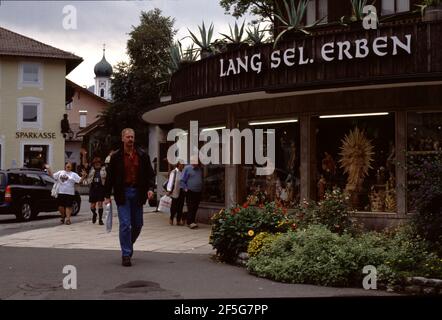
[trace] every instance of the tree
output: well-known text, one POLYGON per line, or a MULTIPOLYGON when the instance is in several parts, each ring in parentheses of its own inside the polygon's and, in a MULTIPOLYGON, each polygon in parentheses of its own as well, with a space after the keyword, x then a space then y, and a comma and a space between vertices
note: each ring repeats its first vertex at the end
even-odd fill
POLYGON ((114 147, 119 143, 121 130, 127 127, 135 129, 137 142, 143 146, 148 146, 148 128, 145 122, 140 119, 140 112, 148 106, 159 102, 159 97, 161 90, 160 83, 165 83, 168 76, 164 61, 169 55, 169 50, 176 32, 173 28, 174 19, 162 16, 161 10, 155 9, 150 11, 141 13, 139 25, 133 28, 129 34, 130 38, 127 43, 127 51, 129 58, 129 62, 119 62, 115 68, 112 80, 112 91, 113 101, 109 108, 103 112, 104 128, 103 136, 109 148, 114 147))
POLYGON ((269 20, 273 23, 274 22, 273 18, 274 6, 274 0, 220 0, 221 7, 225 9, 226 13, 231 15, 237 18, 241 17, 247 13, 251 13, 251 14, 259 17, 259 20, 269 20))

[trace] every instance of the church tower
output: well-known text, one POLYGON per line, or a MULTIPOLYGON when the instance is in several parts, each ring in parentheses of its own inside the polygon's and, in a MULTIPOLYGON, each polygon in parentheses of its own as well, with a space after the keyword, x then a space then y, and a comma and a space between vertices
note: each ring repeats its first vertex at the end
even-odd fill
POLYGON ((106 60, 105 55, 105 48, 103 45, 103 56, 101 61, 96 64, 94 68, 95 78, 95 94, 107 100, 112 100, 111 91, 111 82, 110 78, 113 72, 112 67, 106 60))

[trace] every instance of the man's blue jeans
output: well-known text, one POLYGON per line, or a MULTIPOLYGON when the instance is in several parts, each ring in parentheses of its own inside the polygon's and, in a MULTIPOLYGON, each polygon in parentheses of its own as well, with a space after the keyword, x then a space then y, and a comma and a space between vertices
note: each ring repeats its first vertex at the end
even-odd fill
POLYGON ((136 188, 127 187, 125 190, 125 205, 118 205, 119 227, 119 234, 120 244, 122 252, 122 256, 131 256, 133 252, 133 245, 138 237, 141 231, 143 224, 143 206, 139 202, 138 192, 136 188))

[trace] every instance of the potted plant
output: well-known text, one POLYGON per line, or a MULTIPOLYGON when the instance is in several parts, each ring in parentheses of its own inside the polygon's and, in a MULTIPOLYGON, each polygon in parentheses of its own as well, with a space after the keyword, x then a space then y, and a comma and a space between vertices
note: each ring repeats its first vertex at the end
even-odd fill
POLYGON ((247 43, 245 43, 245 37, 244 39, 245 32, 244 28, 245 24, 245 20, 239 28, 238 24, 235 21, 235 25, 233 29, 232 29, 231 25, 229 25, 230 33, 229 35, 221 33, 220 33, 227 41, 227 49, 228 51, 232 50, 236 50, 244 46, 247 46, 247 43))
POLYGON ((212 22, 207 31, 204 22, 202 22, 202 26, 198 26, 199 32, 200 32, 200 36, 199 38, 193 33, 188 29, 189 33, 190 33, 190 37, 194 43, 194 44, 200 48, 200 53, 201 59, 203 59, 213 54, 214 52, 212 42, 213 33, 214 29, 213 23, 212 22))
MULTIPOLYGON (((340 21, 342 25, 347 26, 355 27, 358 28, 361 26, 361 22, 364 19, 365 15, 363 11, 364 7, 368 5, 368 0, 349 0, 351 1, 352 9, 352 16, 349 17, 345 16, 341 17, 340 21)), ((374 5, 374 2, 372 2, 371 5, 374 5)))
POLYGON ((266 42, 265 35, 266 37, 265 32, 267 30, 262 30, 260 29, 260 25, 254 25, 253 28, 249 28, 245 31, 247 32, 248 38, 247 40, 253 45, 260 45, 266 42))
POLYGON ((277 1, 277 11, 274 15, 282 24, 282 30, 275 39, 274 46, 275 48, 279 41, 286 33, 291 32, 301 32, 308 35, 310 34, 309 29, 315 26, 327 17, 324 17, 320 19, 309 25, 304 25, 303 21, 305 16, 309 0, 300 0, 296 6, 295 0, 283 0, 285 11, 286 12, 282 12, 277 1))
POLYGON ((416 5, 420 8, 422 15, 423 22, 424 21, 432 21, 442 19, 442 0, 424 0, 421 5, 416 5))

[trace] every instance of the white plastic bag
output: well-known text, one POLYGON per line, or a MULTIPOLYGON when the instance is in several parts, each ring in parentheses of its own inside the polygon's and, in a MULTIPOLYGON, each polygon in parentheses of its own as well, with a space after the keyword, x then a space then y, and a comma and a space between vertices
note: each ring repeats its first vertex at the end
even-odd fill
POLYGON ((58 196, 59 188, 60 184, 57 180, 53 185, 51 192, 51 196, 55 198, 59 197, 58 196))
POLYGON ((165 195, 161 197, 160 202, 158 207, 158 211, 170 214, 170 210, 172 202, 172 198, 169 196, 165 195))
POLYGON ((112 222, 113 224, 112 217, 113 216, 112 209, 112 204, 111 202, 105 206, 105 224, 106 230, 108 233, 112 231, 112 222))

